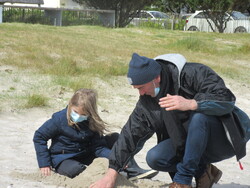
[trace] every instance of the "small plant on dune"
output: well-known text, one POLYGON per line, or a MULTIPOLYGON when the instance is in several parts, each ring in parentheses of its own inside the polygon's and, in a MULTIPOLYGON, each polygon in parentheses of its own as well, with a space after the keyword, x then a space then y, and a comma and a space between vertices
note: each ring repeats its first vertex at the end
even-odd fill
POLYGON ((250 43, 245 43, 247 44, 244 44, 238 48, 238 52, 241 53, 249 53, 250 51, 250 43))
POLYGON ((38 107, 45 106, 47 105, 48 101, 47 97, 44 96, 39 94, 31 94, 33 95, 28 95, 27 102, 24 106, 26 108, 38 107))

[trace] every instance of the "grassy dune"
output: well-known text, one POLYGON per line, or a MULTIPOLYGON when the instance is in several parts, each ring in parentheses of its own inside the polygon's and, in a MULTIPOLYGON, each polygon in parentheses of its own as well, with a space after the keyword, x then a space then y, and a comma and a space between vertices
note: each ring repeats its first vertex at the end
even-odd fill
MULTIPOLYGON (((104 80, 107 80, 114 76, 125 76, 127 72, 127 67, 133 52, 152 58, 158 55, 168 53, 180 53, 185 56, 189 62, 199 62, 212 67, 213 69, 224 77, 231 78, 246 85, 250 85, 249 71, 250 73, 250 34, 228 34, 187 32, 145 28, 121 28, 113 29, 96 26, 83 26, 61 27, 13 23, 0 24, 0 66, 11 66, 38 76, 33 77, 39 79, 42 77, 47 78, 42 80, 39 86, 33 86, 32 93, 27 92, 17 96, 22 96, 28 101, 30 96, 36 96, 35 98, 46 103, 46 98, 40 91, 55 87, 69 88, 73 90, 83 87, 92 87, 94 84, 92 79, 98 77, 104 80)), ((18 91, 17 87, 10 85, 0 96, 0 101, 4 100, 8 97, 15 97, 5 92, 7 91, 18 91)), ((20 81, 17 77, 11 79, 16 83, 20 81)), ((39 103, 40 107, 44 105, 39 103)))

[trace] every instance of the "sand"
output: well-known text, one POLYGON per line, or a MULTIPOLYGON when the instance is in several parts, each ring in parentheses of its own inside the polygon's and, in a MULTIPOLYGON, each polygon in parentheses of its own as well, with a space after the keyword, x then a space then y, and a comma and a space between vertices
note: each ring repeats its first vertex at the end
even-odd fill
MULTIPOLYGON (((33 144, 32 140, 35 130, 41 126, 43 122, 50 118, 51 114, 63 108, 66 104, 73 91, 65 90, 59 86, 45 89, 51 97, 49 107, 45 107, 28 109, 21 109, 13 107, 13 96, 32 91, 32 88, 39 83, 42 88, 35 88, 40 91, 51 80, 44 76, 33 75, 28 72, 18 70, 12 67, 0 67, 0 91, 4 93, 8 92, 10 100, 2 100, 2 106, 0 110, 0 123, 1 127, 0 136, 0 147, 2 150, 0 157, 0 188, 60 188, 64 187, 71 188, 85 188, 95 181, 101 178, 105 173, 107 169, 108 163, 107 159, 100 158, 95 160, 82 174, 73 179, 68 178, 54 173, 48 177, 41 176, 38 168, 33 144), (9 87, 15 87, 16 89, 12 91, 9 87)), ((138 98, 138 93, 128 85, 125 77, 119 77, 112 80, 113 81, 106 82, 96 79, 96 87, 99 93, 99 109, 101 117, 108 123, 111 131, 119 131, 128 118, 138 98)), ((219 168, 223 171, 223 175, 219 182, 213 187, 224 188, 250 188, 250 145, 248 142, 247 147, 247 156, 240 160, 245 170, 240 169, 235 157, 215 164, 219 168)), ((172 182, 167 173, 161 172, 151 180, 142 180, 131 182, 122 176, 119 177, 115 187, 165 187, 172 182)), ((238 83, 233 80, 225 79, 227 86, 233 91, 237 98, 237 105, 250 115, 250 86, 238 83)), ((147 150, 155 145, 157 141, 155 135, 147 141, 144 148, 137 154, 135 158, 140 166, 144 168, 149 168, 145 162, 145 158, 147 150)))

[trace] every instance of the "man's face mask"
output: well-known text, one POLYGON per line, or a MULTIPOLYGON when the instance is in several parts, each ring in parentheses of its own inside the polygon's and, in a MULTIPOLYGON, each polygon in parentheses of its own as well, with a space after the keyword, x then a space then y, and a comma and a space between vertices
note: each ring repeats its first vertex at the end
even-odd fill
POLYGON ((88 116, 80 115, 74 111, 72 109, 70 116, 71 116, 71 120, 76 123, 83 122, 81 121, 86 121, 88 118, 88 116))
POLYGON ((154 97, 155 97, 159 94, 160 88, 161 87, 156 87, 154 82, 153 80, 154 90, 154 97))

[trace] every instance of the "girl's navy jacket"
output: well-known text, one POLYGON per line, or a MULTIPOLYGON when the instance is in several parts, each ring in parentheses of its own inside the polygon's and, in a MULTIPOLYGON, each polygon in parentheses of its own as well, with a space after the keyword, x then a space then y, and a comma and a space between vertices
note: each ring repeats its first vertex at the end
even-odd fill
POLYGON ((33 140, 35 147, 39 168, 52 166, 54 168, 64 160, 70 158, 77 156, 86 157, 93 155, 96 157, 104 157, 108 158, 110 151, 107 147, 107 144, 103 136, 101 136, 96 132, 91 131, 88 127, 88 121, 84 121, 78 124, 80 130, 73 126, 68 126, 67 115, 67 108, 53 114, 51 119, 48 120, 35 132, 33 140), (51 144, 48 149, 48 142, 51 138, 51 144))

